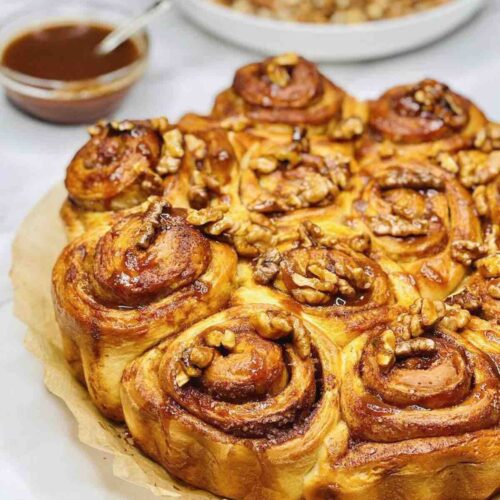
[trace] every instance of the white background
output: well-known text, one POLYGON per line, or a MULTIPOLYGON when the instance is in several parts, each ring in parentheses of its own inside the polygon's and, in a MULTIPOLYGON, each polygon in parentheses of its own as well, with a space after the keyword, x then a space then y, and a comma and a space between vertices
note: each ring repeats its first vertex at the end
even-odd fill
MULTIPOLYGON (((0 96, 0 323, 3 336, 0 351, 0 497, 7 500, 28 499, 146 499, 155 498, 146 491, 112 477, 109 455, 88 448, 77 440, 75 423, 63 403, 47 392, 43 385, 41 365, 23 347, 24 326, 12 316, 12 292, 7 276, 10 265, 10 246, 17 227, 34 203, 55 183, 63 178, 66 165, 75 151, 86 139, 85 127, 61 127, 37 121, 22 114, 0 96)), ((479 104, 491 118, 500 122, 500 0, 490 0, 486 8, 468 24, 443 40, 417 51, 394 58, 374 62, 323 66, 323 71, 336 82, 360 98, 374 97, 393 84, 413 81, 428 75, 444 81, 479 104)), ((176 12, 170 12, 151 27, 152 53, 150 68, 144 79, 134 90, 118 113, 119 118, 138 118, 165 115, 174 121, 187 111, 207 112, 216 93, 230 84, 235 68, 260 56, 224 44, 193 27, 176 12)), ((0 0, 0 19, 11 10, 25 2, 0 0)))

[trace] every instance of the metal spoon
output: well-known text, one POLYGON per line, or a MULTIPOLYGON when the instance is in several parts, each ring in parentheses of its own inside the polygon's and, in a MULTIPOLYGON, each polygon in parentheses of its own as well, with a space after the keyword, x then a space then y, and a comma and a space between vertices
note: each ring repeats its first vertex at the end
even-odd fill
POLYGON ((173 0, 160 0, 155 2, 143 12, 143 13, 119 26, 115 29, 100 42, 95 49, 96 53, 100 55, 104 55, 108 54, 114 50, 138 31, 148 24, 151 20, 172 7, 173 0))

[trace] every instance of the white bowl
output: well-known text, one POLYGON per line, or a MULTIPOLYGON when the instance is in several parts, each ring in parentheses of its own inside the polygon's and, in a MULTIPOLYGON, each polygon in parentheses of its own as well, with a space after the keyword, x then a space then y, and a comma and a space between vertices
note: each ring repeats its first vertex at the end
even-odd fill
POLYGON ((373 59, 396 54, 427 44, 443 36, 462 24, 476 13, 486 0, 454 0, 441 6, 416 14, 394 19, 368 22, 354 25, 326 24, 309 24, 272 20, 242 13, 214 3, 210 0, 178 0, 177 5, 187 16, 204 29, 230 42, 268 54, 293 51, 315 61, 348 61, 373 59))

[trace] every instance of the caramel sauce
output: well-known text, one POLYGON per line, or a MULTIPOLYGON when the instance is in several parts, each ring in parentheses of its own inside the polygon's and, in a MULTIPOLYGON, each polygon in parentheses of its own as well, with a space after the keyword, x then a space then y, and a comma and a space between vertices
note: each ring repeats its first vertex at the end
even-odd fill
POLYGON ((29 76, 45 79, 68 81, 91 79, 127 66, 137 60, 140 56, 139 50, 136 44, 130 40, 126 41, 111 53, 104 55, 99 55, 94 52, 96 46, 114 29, 106 25, 82 24, 66 24, 47 26, 37 30, 30 31, 12 40, 7 46, 2 57, 2 64, 10 69, 29 76))

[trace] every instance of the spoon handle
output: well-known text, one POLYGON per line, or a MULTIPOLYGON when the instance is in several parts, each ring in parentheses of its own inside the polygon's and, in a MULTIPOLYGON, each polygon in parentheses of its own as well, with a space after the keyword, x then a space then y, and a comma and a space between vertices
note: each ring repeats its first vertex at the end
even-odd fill
POLYGON ((101 41, 96 48, 96 52, 102 56, 111 52, 134 34, 145 26, 155 17, 161 13, 169 10, 172 6, 172 0, 157 0, 140 15, 126 22, 114 30, 101 41))

